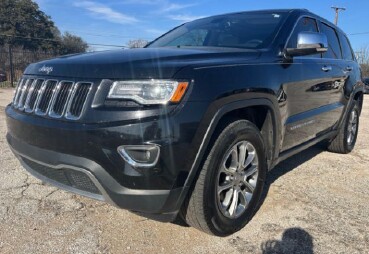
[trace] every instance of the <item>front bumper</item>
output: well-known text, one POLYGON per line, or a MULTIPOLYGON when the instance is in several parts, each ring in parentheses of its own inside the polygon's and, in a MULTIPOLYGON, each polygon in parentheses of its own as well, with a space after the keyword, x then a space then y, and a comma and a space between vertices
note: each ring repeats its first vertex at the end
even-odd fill
POLYGON ((181 205, 181 198, 188 189, 184 184, 187 178, 189 169, 187 166, 192 164, 189 159, 192 153, 191 142, 197 127, 193 122, 187 123, 177 119, 153 119, 146 121, 114 124, 110 125, 104 124, 90 125, 51 120, 29 115, 19 112, 8 106, 6 110, 8 131, 7 140, 14 153, 28 171, 38 178, 62 189, 112 204, 121 208, 137 212, 147 217, 162 221, 170 221, 174 220, 181 205), (138 170, 131 167, 117 152, 117 147, 121 145, 136 145, 148 143, 158 144, 161 148, 161 155, 157 166, 151 169, 138 170))
POLYGON ((178 200, 184 188, 178 188, 171 190, 140 190, 127 188, 121 185, 113 178, 98 164, 93 161, 83 158, 41 149, 22 142, 12 137, 8 133, 7 140, 12 150, 27 171, 44 182, 48 183, 65 190, 84 196, 98 200, 103 201, 121 208, 141 213, 145 216, 154 218, 163 221, 170 221, 174 220, 178 212, 176 206, 178 200), (62 174, 67 179, 78 179, 73 181, 61 181, 61 176, 56 179, 55 175, 58 170, 58 175, 62 174), (62 171, 68 171, 68 173, 62 173, 62 171))

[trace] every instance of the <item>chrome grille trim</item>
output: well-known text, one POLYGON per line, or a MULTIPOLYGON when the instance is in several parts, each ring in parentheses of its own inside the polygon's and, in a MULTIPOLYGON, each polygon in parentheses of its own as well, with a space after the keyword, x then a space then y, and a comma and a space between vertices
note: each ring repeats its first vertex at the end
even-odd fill
POLYGON ((35 77, 23 77, 18 83, 13 100, 13 108, 30 114, 34 114, 40 116, 59 119, 64 118, 70 120, 79 120, 85 112, 93 86, 93 82, 77 82, 66 80, 47 79, 35 77))
POLYGON ((28 79, 28 80, 24 82, 22 87, 20 91, 20 94, 18 102, 16 106, 21 110, 25 109, 24 108, 24 105, 26 98, 28 94, 29 89, 32 84, 34 80, 32 79, 28 79))
POLYGON ((35 109, 35 114, 40 116, 44 116, 48 114, 47 113, 50 107, 50 104, 53 98, 55 91, 55 87, 57 86, 58 82, 57 80, 47 80, 42 86, 40 90, 39 99, 38 97, 37 103, 35 109), (52 90, 47 90, 50 83, 53 84, 52 90), (44 110, 44 112, 42 108, 45 106, 47 107, 44 110), (44 102, 46 105, 43 105, 44 102), (50 98, 46 98, 49 97, 50 95, 50 98), (42 100, 45 99, 45 101, 42 100))
MULTIPOLYGON (((67 106, 67 102, 68 102, 71 96, 75 83, 71 81, 61 81, 57 86, 54 95, 53 99, 52 99, 49 112, 49 116, 55 118, 61 118, 64 114, 67 106), (57 105, 62 102, 60 102, 57 104, 59 97, 59 95, 63 87, 63 85, 66 86, 66 84, 70 84, 71 88, 70 86, 69 91, 65 91, 68 93, 65 95, 66 94, 61 94, 61 96, 66 96, 64 104, 65 105, 57 105), (55 109, 56 105, 57 107, 61 107, 63 108, 61 113, 56 112, 55 109)), ((64 101, 64 98, 60 98, 63 99, 64 101)))
POLYGON ((25 84, 25 89, 21 96, 21 99, 19 101, 19 110, 24 110, 25 108, 29 93, 30 93, 31 88, 35 82, 35 79, 29 79, 27 82, 26 86, 25 84))
POLYGON ((25 112, 30 113, 34 112, 37 101, 38 96, 39 96, 40 89, 45 81, 44 79, 35 79, 35 80, 32 85, 28 94, 28 97, 25 104, 25 112))
POLYGON ((20 81, 18 83, 16 91, 13 102, 14 107, 16 107, 18 103, 20 94, 21 92, 22 86, 23 88, 23 84, 25 80, 26 79, 20 79, 20 81))
POLYGON ((70 120, 79 120, 82 114, 83 114, 86 107, 87 100, 92 89, 92 86, 93 84, 89 82, 80 82, 76 83, 73 89, 73 91, 69 100, 69 101, 66 112, 65 117, 70 120), (85 96, 84 100, 77 100, 77 102, 74 102, 74 100, 78 90, 82 85, 88 85, 88 91, 86 95, 85 96), (82 106, 81 110, 79 114, 80 115, 76 115, 71 112, 72 107, 75 106, 75 103, 83 103, 82 106))

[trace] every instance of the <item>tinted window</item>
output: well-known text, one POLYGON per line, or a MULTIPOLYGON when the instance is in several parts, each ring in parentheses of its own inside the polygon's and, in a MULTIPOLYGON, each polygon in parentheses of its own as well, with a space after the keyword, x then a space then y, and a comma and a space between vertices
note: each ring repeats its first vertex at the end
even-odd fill
POLYGON ((349 42, 346 36, 340 33, 339 35, 341 44, 343 58, 346 60, 354 60, 352 50, 349 42))
POLYGON ((325 34, 326 34, 328 41, 328 46, 329 44, 328 51, 322 55, 324 56, 322 57, 327 58, 340 59, 341 57, 341 51, 339 41, 335 30, 331 27, 323 23, 321 25, 321 32, 325 34))
POLYGON ((208 31, 203 29, 195 29, 177 38, 171 42, 166 45, 169 46, 179 46, 177 45, 186 46, 200 46, 204 45, 205 41, 208 31))
POLYGON ((297 46, 298 34, 301 32, 318 32, 317 23, 315 19, 305 17, 299 20, 290 38, 289 42, 287 46, 289 48, 297 48, 297 46))
POLYGON ((200 46, 242 48, 253 49, 265 48, 269 46, 276 35, 286 15, 282 12, 256 13, 243 13, 218 16, 202 19, 187 23, 171 31, 148 46, 149 47, 189 47, 193 46, 198 47, 200 46))

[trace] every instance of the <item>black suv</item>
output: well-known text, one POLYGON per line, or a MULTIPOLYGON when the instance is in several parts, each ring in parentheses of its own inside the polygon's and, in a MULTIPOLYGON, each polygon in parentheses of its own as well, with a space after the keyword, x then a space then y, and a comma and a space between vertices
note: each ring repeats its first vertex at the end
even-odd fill
POLYGON ((157 220, 172 221, 179 215, 190 225, 210 234, 225 236, 243 228, 252 217, 258 206, 268 171, 281 161, 321 141, 328 141, 328 150, 340 153, 349 153, 354 148, 358 131, 359 117, 363 101, 363 87, 360 70, 346 35, 336 26, 306 10, 270 10, 226 14, 198 20, 179 26, 150 43, 146 48, 66 56, 30 65, 26 70, 17 88, 13 103, 6 108, 8 132, 7 139, 15 154, 27 170, 39 178, 59 187, 82 195, 107 202, 157 220))

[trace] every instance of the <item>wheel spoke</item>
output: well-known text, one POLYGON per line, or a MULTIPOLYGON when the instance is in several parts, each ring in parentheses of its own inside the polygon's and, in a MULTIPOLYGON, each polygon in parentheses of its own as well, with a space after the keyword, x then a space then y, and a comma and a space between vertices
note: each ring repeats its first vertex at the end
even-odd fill
POLYGON ((258 168, 258 166, 256 165, 254 165, 252 166, 243 173, 244 179, 246 179, 251 176, 255 174, 257 172, 258 168))
POLYGON ((351 132, 352 128, 352 124, 350 123, 349 122, 347 129, 348 127, 348 131, 351 132))
POLYGON ((233 188, 229 190, 228 190, 222 203, 224 209, 227 209, 229 207, 233 194, 233 188))
POLYGON ((236 171, 238 167, 239 163, 238 158, 238 153, 237 146, 233 148, 230 155, 231 157, 231 162, 230 169, 234 171, 236 171))
POLYGON ((355 111, 352 111, 351 114, 350 118, 350 122, 353 123, 354 122, 355 116, 356 115, 355 111))
POLYGON ((247 151, 248 153, 247 158, 243 166, 244 166, 245 169, 247 167, 254 161, 255 157, 255 151, 253 147, 249 144, 247 146, 247 151))
POLYGON ((247 191, 242 191, 242 195, 245 200, 246 204, 246 206, 249 204, 252 198, 252 193, 246 192, 247 191))
POLYGON ((350 131, 348 134, 348 143, 351 144, 352 142, 352 134, 350 131))
POLYGON ((231 168, 227 168, 225 164, 223 164, 222 169, 221 167, 220 173, 224 173, 229 176, 233 174, 233 173, 236 171, 231 168))
POLYGON ((233 183, 232 182, 228 182, 218 187, 218 194, 219 194, 224 191, 232 188, 233 187, 233 183))
POLYGON ((357 130, 357 124, 356 123, 352 125, 352 132, 355 134, 357 130))
POLYGON ((237 210, 239 194, 239 190, 236 189, 233 191, 232 202, 229 209, 229 213, 231 217, 235 217, 236 210, 237 210))
POLYGON ((246 158, 246 154, 247 150, 246 146, 246 142, 243 142, 239 147, 238 165, 238 170, 240 170, 244 167, 246 158))
POLYGON ((250 182, 246 180, 246 177, 243 181, 243 183, 246 187, 247 190, 252 194, 254 192, 256 185, 255 183, 250 181, 250 182))

